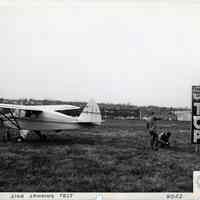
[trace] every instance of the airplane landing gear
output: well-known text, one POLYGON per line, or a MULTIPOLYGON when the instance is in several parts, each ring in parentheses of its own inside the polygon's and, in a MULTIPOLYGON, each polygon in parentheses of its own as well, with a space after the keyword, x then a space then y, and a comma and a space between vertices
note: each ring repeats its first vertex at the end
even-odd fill
POLYGON ((24 141, 29 133, 29 130, 24 130, 20 129, 19 132, 18 137, 17 135, 16 141, 19 142, 19 143, 24 141))
POLYGON ((19 134, 16 139, 16 141, 20 143, 21 142, 23 142, 26 138, 29 132, 28 130, 19 130, 19 134))
POLYGON ((16 139, 16 142, 20 143, 24 141, 24 138, 22 136, 18 136, 16 139))

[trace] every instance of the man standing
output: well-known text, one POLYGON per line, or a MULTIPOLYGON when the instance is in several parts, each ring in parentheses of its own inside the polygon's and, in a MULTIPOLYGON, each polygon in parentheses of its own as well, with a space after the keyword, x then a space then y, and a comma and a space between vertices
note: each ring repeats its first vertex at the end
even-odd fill
POLYGON ((158 150, 158 140, 157 125, 157 120, 160 120, 160 118, 156 117, 154 113, 155 112, 152 112, 150 117, 147 120, 147 129, 151 137, 150 144, 151 144, 151 148, 154 150, 158 150))

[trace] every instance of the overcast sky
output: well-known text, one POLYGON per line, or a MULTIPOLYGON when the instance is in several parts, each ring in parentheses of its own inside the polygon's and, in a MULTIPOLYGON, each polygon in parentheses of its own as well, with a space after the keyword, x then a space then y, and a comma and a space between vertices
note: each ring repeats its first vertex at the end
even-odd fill
POLYGON ((99 102, 128 103, 139 105, 182 106, 190 106, 191 96, 191 84, 200 84, 200 5, 193 3, 184 3, 180 1, 147 1, 116 1, 112 0, 106 1, 73 1, 51 0, 47 1, 39 0, 29 1, 15 0, 6 0, 0 2, 0 96, 6 98, 45 98, 65 100, 86 101, 92 97, 99 102))

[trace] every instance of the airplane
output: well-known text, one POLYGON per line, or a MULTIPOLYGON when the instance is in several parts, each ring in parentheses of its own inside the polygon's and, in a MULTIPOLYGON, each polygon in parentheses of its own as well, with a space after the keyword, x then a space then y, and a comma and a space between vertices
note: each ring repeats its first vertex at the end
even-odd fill
POLYGON ((17 142, 22 142, 26 137, 30 131, 34 132, 39 136, 41 140, 46 140, 46 135, 41 133, 44 131, 54 131, 58 132, 64 130, 68 130, 79 129, 86 126, 92 126, 101 125, 102 121, 101 113, 99 107, 94 100, 90 100, 81 113, 79 117, 74 117, 61 113, 62 111, 75 110, 80 109, 80 107, 69 105, 24 105, 4 104, 0 104, 0 119, 2 126, 6 127, 19 130, 18 135, 16 139, 17 142))

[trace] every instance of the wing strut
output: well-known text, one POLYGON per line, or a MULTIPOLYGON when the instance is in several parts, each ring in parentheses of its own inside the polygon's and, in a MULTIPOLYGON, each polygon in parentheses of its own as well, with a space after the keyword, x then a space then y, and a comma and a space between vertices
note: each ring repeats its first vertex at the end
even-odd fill
POLYGON ((19 130, 21 130, 21 128, 18 122, 13 114, 10 110, 9 108, 9 115, 10 113, 11 117, 8 116, 4 113, 0 111, 0 115, 7 119, 10 123, 11 123, 19 130))

